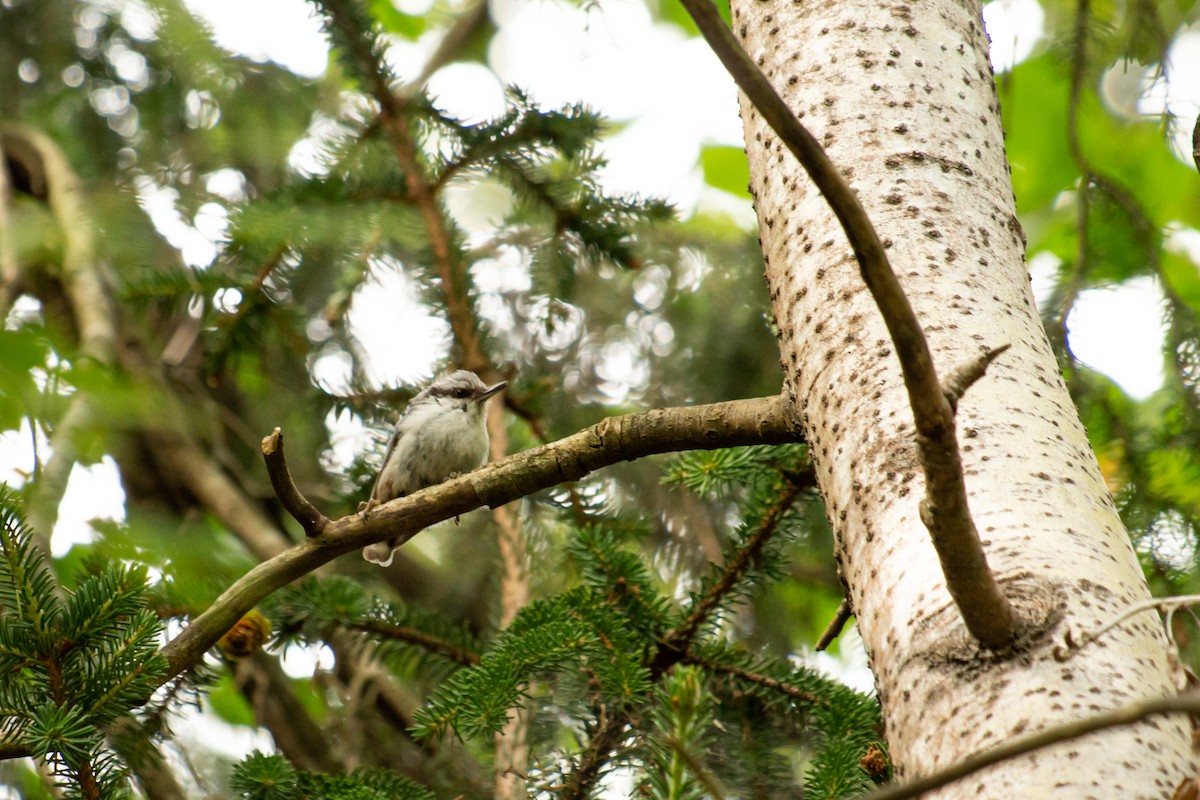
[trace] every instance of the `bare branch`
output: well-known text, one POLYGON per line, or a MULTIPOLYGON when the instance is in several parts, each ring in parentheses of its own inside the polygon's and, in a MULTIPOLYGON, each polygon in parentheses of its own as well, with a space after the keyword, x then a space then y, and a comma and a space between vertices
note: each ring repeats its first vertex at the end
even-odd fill
POLYGON ((840 222, 859 265, 863 280, 875 301, 897 351, 915 421, 919 451, 926 478, 926 497, 921 506, 921 518, 928 528, 944 572, 947 586, 969 632, 984 647, 995 649, 1009 644, 1017 634, 1018 618, 988 566, 979 536, 970 516, 954 424, 954 412, 941 387, 923 331, 887 259, 883 245, 855 193, 813 136, 799 121, 727 28, 711 0, 680 0, 702 34, 738 85, 810 176, 840 222))
POLYGON ((909 800, 947 785, 995 764, 1062 742, 1075 739, 1102 730, 1134 724, 1153 716, 1176 713, 1185 713, 1194 717, 1200 716, 1200 690, 1190 690, 1180 695, 1142 701, 1088 718, 1072 721, 1008 743, 966 759, 936 773, 901 784, 893 784, 864 796, 864 800, 909 800))
POLYGON ((165 681, 198 660, 238 619, 268 594, 337 557, 386 538, 397 538, 403 543, 431 525, 486 505, 493 508, 615 463, 654 454, 681 450, 795 442, 799 437, 787 400, 775 396, 685 408, 662 409, 610 418, 562 440, 518 454, 455 479, 380 506, 365 521, 356 514, 329 522, 321 536, 308 538, 254 568, 237 581, 162 650, 169 663, 165 681))
POLYGON ((830 621, 816 643, 815 650, 824 651, 837 639, 846 624, 853 615, 849 600, 843 599, 837 609, 834 617, 830 621))
POLYGON ((1172 613, 1177 609, 1190 605, 1200 604, 1200 595, 1182 595, 1162 598, 1151 598, 1123 609, 1107 621, 1092 629, 1084 632, 1077 637, 1069 632, 1064 642, 1056 647, 1054 655, 1056 660, 1063 661, 1068 660, 1089 644, 1097 640, 1110 630, 1118 626, 1130 618, 1148 610, 1160 609, 1168 612, 1168 623, 1172 613))
POLYGON ((943 381, 943 390, 952 408, 956 410, 958 402, 968 389, 984 375, 988 366, 1000 355, 1010 349, 1010 345, 1006 343, 998 347, 990 349, 964 364, 960 365, 952 370, 943 381))
POLYGON ((319 535, 329 523, 329 519, 308 502, 295 485, 287 466, 283 448, 284 443, 281 429, 277 426, 273 432, 262 440, 261 446, 265 464, 275 493, 288 513, 301 525, 308 537, 319 535))

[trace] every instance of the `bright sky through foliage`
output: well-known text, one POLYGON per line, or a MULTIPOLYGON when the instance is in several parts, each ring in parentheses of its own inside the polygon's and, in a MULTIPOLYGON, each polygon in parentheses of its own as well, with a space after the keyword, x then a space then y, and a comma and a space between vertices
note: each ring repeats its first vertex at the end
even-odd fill
MULTIPOLYGON (((497 0, 491 11, 500 28, 489 54, 495 73, 480 64, 454 64, 436 74, 429 87, 441 107, 465 119, 482 119, 501 111, 504 84, 523 86, 542 104, 565 105, 584 99, 623 128, 608 138, 604 149, 610 163, 604 177, 608 189, 668 196, 686 215, 699 204, 736 206, 739 219, 751 220, 747 205, 707 187, 696 165, 702 144, 742 145, 734 85, 700 39, 688 37, 672 25, 655 22, 640 0, 611 0, 601 8, 563 3, 497 0)), ((1085 293, 1071 317, 1071 347, 1084 362, 1112 377, 1130 394, 1141 399, 1162 385, 1160 297, 1152 284, 1085 293), (1120 336, 1114 336, 1113 314, 1121 316, 1120 336)), ((319 23, 304 0, 264 0, 249 5, 235 0, 189 0, 189 5, 211 23, 217 43, 233 52, 259 59, 268 58, 302 75, 318 75, 328 60, 328 46, 319 31, 319 23)), ((427 378, 439 356, 439 338, 424 316, 412 313, 415 297, 409 293, 390 303, 364 297, 356 302, 355 325, 369 352, 389 352, 375 345, 398 338, 431 342, 426 357, 407 352, 403 363, 381 364, 374 377, 382 384, 427 378), (408 318, 418 327, 397 331, 408 318)), ((984 15, 993 43, 993 64, 999 73, 1028 57, 1043 35, 1044 14, 1036 0, 995 0, 985 6, 984 15)), ((392 57, 401 75, 415 74, 436 40, 436 32, 416 44, 398 43, 392 57)), ((1185 115, 1198 98, 1170 94, 1163 83, 1140 105, 1142 114, 1168 107, 1185 115)), ((1183 74, 1200 52, 1200 46, 1173 50, 1176 73, 1183 74)), ((383 275, 379 280, 401 293, 404 281, 383 275)), ((168 225, 176 238, 188 238, 174 225, 168 225)), ((192 252, 203 249, 198 241, 187 240, 192 252)))

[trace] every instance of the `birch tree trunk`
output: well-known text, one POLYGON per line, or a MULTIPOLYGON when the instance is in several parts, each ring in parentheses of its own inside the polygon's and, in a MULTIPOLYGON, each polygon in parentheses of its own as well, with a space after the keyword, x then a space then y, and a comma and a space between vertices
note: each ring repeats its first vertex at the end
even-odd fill
MULTIPOLYGON (((796 114, 823 145, 857 191, 924 326, 941 376, 992 346, 1012 345, 959 405, 958 423, 971 508, 993 569, 1024 618, 1045 631, 1013 658, 980 653, 966 633, 917 510, 924 491, 899 364, 841 229, 792 156, 744 99, 742 111, 766 268, 789 389, 802 413, 837 542, 837 554, 881 697, 888 741, 900 780, 926 774, 1022 734, 1177 689, 1181 680, 1155 613, 1140 614, 1064 663, 1052 656, 1067 631, 1087 630, 1149 594, 1134 552, 1107 490, 1033 304, 1005 157, 999 109, 978 2, 950 0, 928 2, 733 0, 733 31, 796 114)), ((1000 765, 944 790, 938 797, 998 798, 1167 797, 1192 770, 1189 723, 1172 716, 1098 734, 1000 765)))

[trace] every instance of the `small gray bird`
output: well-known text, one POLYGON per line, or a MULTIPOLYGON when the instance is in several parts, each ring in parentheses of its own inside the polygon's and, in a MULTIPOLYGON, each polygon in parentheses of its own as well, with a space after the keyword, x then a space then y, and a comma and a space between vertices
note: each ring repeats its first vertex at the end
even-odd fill
MULTIPOLYGON (((489 439, 485 418, 486 400, 508 386, 506 381, 488 387, 472 372, 460 370, 437 378, 431 385, 412 398, 396 425, 369 500, 361 513, 365 516, 376 505, 410 494, 480 467, 487 459, 489 439)), ((365 560, 384 566, 390 565, 396 545, 394 539, 367 546, 362 552, 365 560)))

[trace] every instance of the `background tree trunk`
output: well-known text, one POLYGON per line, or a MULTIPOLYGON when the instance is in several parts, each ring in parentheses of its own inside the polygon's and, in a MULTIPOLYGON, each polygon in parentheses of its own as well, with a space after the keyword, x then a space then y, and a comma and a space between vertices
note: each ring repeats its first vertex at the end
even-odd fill
MULTIPOLYGON (((923 491, 910 411, 894 351, 836 220, 789 153, 748 103, 742 109, 761 236, 788 387, 800 407, 837 542, 837 555, 876 678, 889 742, 899 779, 925 774, 1023 733, 1176 689, 1181 679, 1155 614, 1140 614, 1067 662, 1055 661, 1052 648, 1068 632, 1091 628, 1149 594, 1135 554, 1109 495, 1034 306, 1004 149, 999 107, 978 3, 936 2, 909 5, 862 1, 827 4, 734 1, 733 27, 746 49, 860 194, 924 327, 941 375, 990 347, 1012 345, 960 404, 958 420, 971 507, 993 568, 1026 620, 1049 622, 1049 630, 1016 658, 992 658, 974 648, 950 599, 917 507, 923 491)), ((1183 718, 1166 718, 1100 734, 997 767, 938 795, 982 797, 1166 797, 1191 771, 1189 724, 1183 718)))

